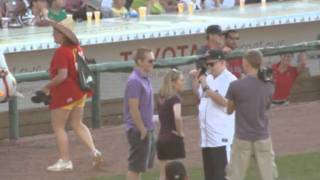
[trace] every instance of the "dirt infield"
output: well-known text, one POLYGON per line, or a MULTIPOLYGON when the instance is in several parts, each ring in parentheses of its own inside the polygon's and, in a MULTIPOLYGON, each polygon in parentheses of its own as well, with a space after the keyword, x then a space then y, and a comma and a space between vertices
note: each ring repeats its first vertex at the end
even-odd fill
MULTIPOLYGON (((47 166, 57 160, 57 149, 53 135, 45 135, 32 137, 22 138, 14 144, 7 141, 0 142, 0 180, 74 180, 85 179, 89 177, 104 175, 120 174, 125 173, 126 169, 127 149, 127 144, 124 132, 124 127, 104 127, 98 130, 93 131, 94 138, 98 147, 103 153, 105 159, 105 163, 103 169, 98 171, 91 169, 91 165, 89 153, 71 131, 69 134, 71 145, 71 155, 75 168, 74 172, 62 173, 49 173, 45 170, 47 166)), ((276 154, 280 155, 320 151, 320 140, 319 136, 320 118, 320 101, 315 102, 294 104, 288 106, 272 108, 271 114, 271 125, 273 141, 276 154)), ((201 165, 201 159, 199 145, 199 134, 198 123, 196 117, 185 117, 185 126, 187 157, 185 163, 190 167, 196 167, 201 165)))

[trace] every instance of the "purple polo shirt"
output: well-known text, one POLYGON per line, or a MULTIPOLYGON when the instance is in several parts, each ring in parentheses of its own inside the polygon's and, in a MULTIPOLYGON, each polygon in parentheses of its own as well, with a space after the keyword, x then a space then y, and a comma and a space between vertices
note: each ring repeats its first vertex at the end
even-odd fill
POLYGON ((153 115, 153 95, 152 86, 150 81, 148 77, 144 75, 137 69, 135 69, 130 75, 126 84, 125 90, 124 101, 124 106, 123 115, 126 126, 126 130, 133 128, 137 129, 138 128, 134 125, 129 109, 128 99, 133 98, 139 99, 139 109, 141 117, 145 126, 147 130, 153 130, 155 126, 153 120, 152 121, 153 115))

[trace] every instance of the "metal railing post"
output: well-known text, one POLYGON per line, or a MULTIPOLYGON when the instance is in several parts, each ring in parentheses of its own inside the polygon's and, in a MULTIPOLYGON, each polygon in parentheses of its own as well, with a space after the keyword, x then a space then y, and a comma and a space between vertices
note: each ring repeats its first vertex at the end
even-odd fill
POLYGON ((94 78, 96 83, 95 84, 94 90, 94 94, 92 98, 92 117, 92 127, 95 128, 100 128, 101 126, 101 109, 100 88, 100 72, 94 72, 94 78))
POLYGON ((19 122, 18 105, 18 101, 17 97, 12 97, 9 101, 9 139, 12 140, 16 140, 18 139, 20 134, 19 129, 19 122))

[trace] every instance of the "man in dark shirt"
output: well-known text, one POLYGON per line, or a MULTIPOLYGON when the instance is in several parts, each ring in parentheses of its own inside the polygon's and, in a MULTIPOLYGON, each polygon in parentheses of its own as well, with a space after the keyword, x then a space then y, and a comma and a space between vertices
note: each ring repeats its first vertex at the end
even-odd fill
POLYGON ((245 177, 247 168, 248 168, 251 156, 254 155, 262 180, 273 180, 277 178, 277 172, 274 160, 274 155, 270 133, 269 126, 269 120, 267 113, 270 107, 274 90, 274 85, 270 82, 265 82, 258 78, 258 72, 262 63, 263 57, 260 51, 254 50, 250 50, 243 56, 243 69, 246 75, 246 77, 240 80, 235 81, 230 84, 226 97, 228 99, 227 112, 230 113, 236 112, 236 119, 235 136, 232 149, 231 161, 227 168, 227 180, 243 180, 245 177))

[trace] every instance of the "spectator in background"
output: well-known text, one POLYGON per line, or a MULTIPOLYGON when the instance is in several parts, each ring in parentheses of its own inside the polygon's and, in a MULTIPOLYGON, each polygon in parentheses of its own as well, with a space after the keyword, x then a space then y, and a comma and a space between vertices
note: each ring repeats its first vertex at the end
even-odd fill
POLYGON ((123 17, 126 13, 127 15, 128 11, 125 6, 125 0, 113 0, 113 6, 111 10, 112 10, 112 15, 110 16, 115 17, 123 17))
POLYGON ((84 2, 87 6, 87 11, 100 11, 101 7, 102 0, 83 0, 84 2))
POLYGON ((193 5, 194 10, 201 10, 202 8, 201 4, 201 0, 170 0, 160 0, 161 5, 162 5, 165 10, 165 12, 170 13, 176 13, 178 9, 177 8, 179 2, 184 3, 184 11, 188 11, 188 4, 190 3, 194 3, 194 7, 193 5))
MULTIPOLYGON (((238 31, 234 30, 229 30, 225 32, 224 33, 225 42, 225 46, 222 50, 226 53, 228 53, 234 50, 239 47, 238 46, 237 42, 239 39, 239 35, 238 31)), ((242 58, 238 58, 234 59, 229 59, 227 62, 227 66, 228 70, 234 74, 238 79, 241 78, 242 72, 242 58)))
POLYGON ((67 14, 64 8, 65 6, 65 1, 63 0, 48 0, 49 5, 48 18, 57 22, 59 22, 67 18, 67 14))
POLYGON ((280 55, 280 61, 277 63, 272 65, 273 74, 273 78, 275 83, 275 91, 273 97, 273 104, 281 105, 284 104, 288 104, 288 99, 290 95, 291 90, 296 79, 303 70, 306 70, 307 56, 305 53, 300 53, 298 56, 298 67, 291 66, 293 54, 284 54, 280 55))
POLYGON ((160 130, 157 142, 157 154, 160 161, 160 180, 166 180, 165 175, 165 167, 168 161, 178 159, 185 158, 185 150, 183 138, 184 138, 183 125, 182 117, 181 112, 181 98, 179 94, 183 91, 184 85, 184 78, 182 72, 176 69, 171 69, 165 76, 162 84, 160 88, 158 104, 158 110, 160 122, 160 130))
POLYGON ((204 5, 203 9, 210 10, 210 9, 221 8, 231 8, 235 7, 236 3, 236 1, 234 0, 204 0, 203 7, 204 5))
POLYGON ((48 21, 43 20, 48 16, 48 4, 47 0, 32 0, 31 3, 32 12, 35 17, 33 21, 36 26, 49 26, 48 21))
POLYGON ((211 25, 207 27, 206 32, 206 41, 207 39, 206 45, 202 46, 197 52, 197 55, 202 55, 206 53, 209 50, 213 49, 222 50, 224 45, 224 39, 222 31, 220 26, 218 25, 211 25))
POLYGON ((85 5, 83 1, 84 0, 66 0, 65 3, 65 8, 67 12, 72 14, 77 11, 83 6, 85 5))
POLYGON ((169 163, 168 163, 165 168, 166 180, 188 180, 188 177, 185 166, 180 162, 178 161, 174 161, 169 163))
MULTIPOLYGON (((105 18, 112 17, 112 10, 111 10, 113 6, 113 0, 102 0, 101 2, 100 9, 103 17, 105 18)), ((124 6, 128 9, 126 10, 130 9, 130 6, 127 7, 127 5, 124 6)), ((126 3, 128 2, 127 0, 126 3)))
POLYGON ((177 5, 178 1, 176 0, 162 0, 162 3, 164 8, 167 13, 170 13, 177 12, 177 5))
POLYGON ((162 2, 165 0, 133 0, 132 5, 131 7, 138 12, 138 8, 143 6, 147 7, 147 13, 150 14, 160 14, 165 13, 164 3, 162 2))
POLYGON ((29 2, 26 0, 3 0, 2 3, 2 9, 4 16, 9 18, 8 27, 11 28, 23 27, 22 17, 21 19, 21 17, 26 15, 30 6, 29 2))
POLYGON ((128 165, 127 180, 139 180, 141 173, 145 172, 148 168, 152 168, 155 154, 155 137, 154 133, 155 125, 153 121, 153 112, 154 108, 153 101, 153 92, 151 83, 148 77, 152 71, 155 60, 154 54, 152 50, 147 48, 138 48, 135 53, 134 58, 136 67, 130 75, 126 84, 124 98, 123 118, 126 125, 126 133, 129 145, 129 152, 128 165))
POLYGON ((95 11, 100 11, 101 7, 101 1, 99 0, 66 0, 65 3, 65 8, 68 13, 73 15, 73 19, 76 20, 86 20, 86 12, 95 11))
POLYGON ((26 11, 27 13, 27 8, 29 8, 30 3, 26 0, 2 0, 0 3, 2 7, 3 15, 7 17, 16 17, 25 15, 26 11))
POLYGON ((65 3, 65 8, 66 12, 73 15, 73 19, 75 20, 79 19, 84 20, 86 19, 86 5, 83 0, 66 0, 65 3))

